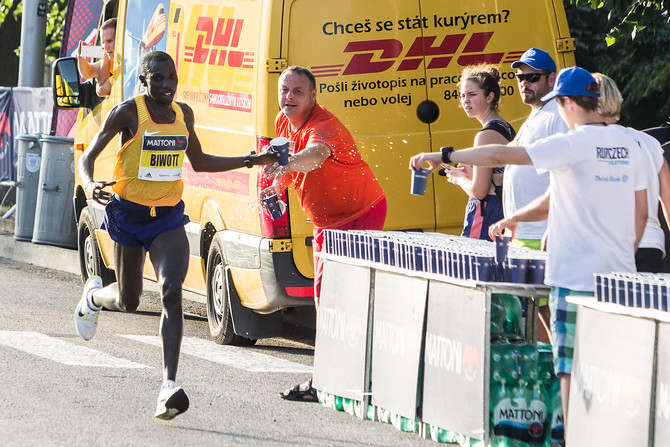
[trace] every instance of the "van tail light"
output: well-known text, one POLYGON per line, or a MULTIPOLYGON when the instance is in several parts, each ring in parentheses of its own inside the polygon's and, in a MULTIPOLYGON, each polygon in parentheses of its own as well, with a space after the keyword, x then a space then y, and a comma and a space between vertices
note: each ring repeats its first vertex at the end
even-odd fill
MULTIPOLYGON (((287 206, 287 212, 280 218, 276 220, 272 219, 269 213, 264 207, 259 205, 259 214, 261 230, 261 234, 265 237, 270 238, 286 238, 290 237, 290 233, 288 215, 288 195, 286 189, 282 194, 281 198, 287 206)), ((262 168, 259 168, 257 183, 258 193, 272 184, 272 180, 264 175, 262 168)), ((259 153, 270 144, 270 139, 266 137, 257 137, 257 152, 259 153)))

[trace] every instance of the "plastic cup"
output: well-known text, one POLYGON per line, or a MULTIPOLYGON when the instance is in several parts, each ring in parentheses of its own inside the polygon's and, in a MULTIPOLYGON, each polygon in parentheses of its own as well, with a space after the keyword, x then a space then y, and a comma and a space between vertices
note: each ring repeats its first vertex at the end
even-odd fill
POLYGON ((493 261, 492 257, 484 256, 475 256, 475 265, 476 269, 475 271, 477 275, 475 279, 487 282, 491 280, 493 271, 492 267, 493 265, 493 261))
POLYGON ((544 284, 546 261, 542 259, 530 259, 528 263, 528 276, 532 284, 544 284))
POLYGON ((420 168, 422 169, 412 170, 411 189, 411 194, 413 195, 424 196, 430 171, 424 168, 420 168))
POLYGON ((283 137, 278 137, 271 140, 270 144, 273 150, 279 154, 278 161, 279 165, 284 166, 288 164, 289 152, 289 142, 287 138, 283 137))
POLYGON ((510 272, 510 282, 515 283, 526 283, 527 275, 527 270, 528 260, 524 258, 510 258, 508 263, 508 267, 510 272))
POLYGON ((496 255, 495 260, 500 266, 507 260, 507 256, 509 247, 509 243, 512 237, 509 236, 503 236, 502 238, 496 239, 496 255))
POLYGON ((264 206, 268 211, 270 215, 273 220, 277 220, 283 216, 286 210, 286 205, 283 201, 278 199, 277 195, 273 195, 268 197, 263 200, 264 206))

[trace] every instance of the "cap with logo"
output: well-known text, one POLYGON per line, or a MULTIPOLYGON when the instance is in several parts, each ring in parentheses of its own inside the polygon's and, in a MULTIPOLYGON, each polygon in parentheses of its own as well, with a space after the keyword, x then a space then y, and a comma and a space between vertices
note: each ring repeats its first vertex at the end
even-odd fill
POLYGON ((546 51, 536 48, 531 48, 524 53, 519 60, 512 63, 511 67, 514 69, 518 68, 522 64, 526 64, 537 70, 545 70, 551 73, 556 72, 556 65, 552 57, 546 51))
POLYGON ((557 76, 554 89, 549 93, 540 99, 545 102, 556 96, 579 96, 600 97, 600 93, 594 92, 589 92, 587 89, 590 84, 596 82, 593 76, 586 70, 577 66, 562 69, 557 76))

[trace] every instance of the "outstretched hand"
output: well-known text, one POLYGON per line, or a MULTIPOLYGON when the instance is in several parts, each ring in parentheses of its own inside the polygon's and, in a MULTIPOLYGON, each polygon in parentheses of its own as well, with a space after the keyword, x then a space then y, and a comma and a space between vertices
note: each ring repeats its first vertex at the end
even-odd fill
POLYGON ((277 152, 267 150, 260 153, 253 155, 253 161, 254 165, 270 165, 276 161, 279 155, 277 152))

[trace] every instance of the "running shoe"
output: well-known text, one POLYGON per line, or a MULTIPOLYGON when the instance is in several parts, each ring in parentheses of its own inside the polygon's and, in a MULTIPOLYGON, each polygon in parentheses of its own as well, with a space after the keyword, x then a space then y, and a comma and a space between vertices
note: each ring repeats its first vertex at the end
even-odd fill
POLYGON ((92 309, 91 297, 94 291, 103 287, 102 279, 98 276, 92 276, 86 281, 81 299, 76 308, 74 313, 75 325, 77 331, 84 340, 90 340, 95 334, 97 327, 98 318, 101 308, 96 309, 92 309))
POLYGON ((184 390, 180 387, 178 387, 174 381, 168 379, 162 386, 158 399, 155 416, 156 418, 164 420, 170 420, 180 414, 185 412, 189 407, 189 400, 184 390))

